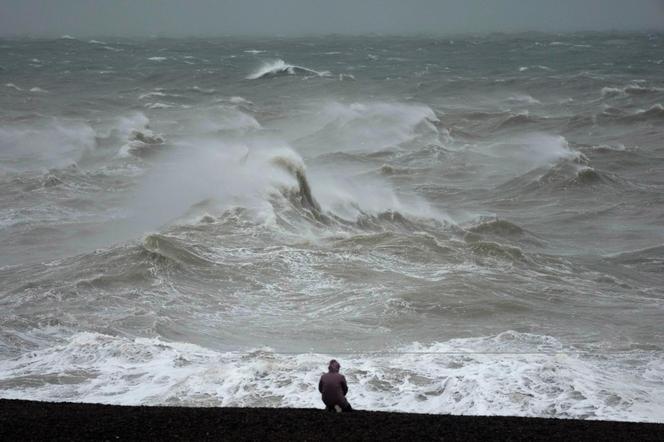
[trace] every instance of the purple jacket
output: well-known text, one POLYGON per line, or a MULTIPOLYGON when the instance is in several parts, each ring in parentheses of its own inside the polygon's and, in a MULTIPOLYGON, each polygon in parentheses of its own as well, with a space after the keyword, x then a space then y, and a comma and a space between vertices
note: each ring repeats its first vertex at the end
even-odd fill
POLYGON ((334 407, 336 405, 343 407, 347 405, 347 401, 345 396, 348 392, 348 388, 346 380, 344 376, 337 372, 328 372, 321 376, 318 389, 322 394, 322 399, 325 405, 330 408, 334 407))

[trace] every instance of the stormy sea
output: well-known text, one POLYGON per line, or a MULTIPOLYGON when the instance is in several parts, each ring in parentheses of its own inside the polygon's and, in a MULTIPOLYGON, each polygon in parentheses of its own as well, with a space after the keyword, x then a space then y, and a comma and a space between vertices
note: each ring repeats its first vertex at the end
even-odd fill
POLYGON ((262 407, 322 407, 316 383, 331 357, 339 360, 350 387, 348 398, 354 408, 440 414, 505 415, 662 422, 664 411, 664 35, 640 33, 522 34, 446 37, 333 36, 304 38, 88 39, 0 39, 0 398, 121 404, 262 407))

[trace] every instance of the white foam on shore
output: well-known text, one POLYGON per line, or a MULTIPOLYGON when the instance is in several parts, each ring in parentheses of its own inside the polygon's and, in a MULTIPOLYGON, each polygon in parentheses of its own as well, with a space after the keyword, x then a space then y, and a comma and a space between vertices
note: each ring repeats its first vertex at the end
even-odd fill
POLYGON ((194 345, 141 338, 131 339, 92 333, 77 333, 64 343, 0 362, 0 396, 7 398, 137 405, 163 405, 266 407, 321 407, 317 382, 331 356, 340 359, 350 385, 349 400, 357 409, 443 414, 480 415, 506 415, 661 422, 664 409, 664 368, 662 354, 648 352, 591 356, 567 352, 555 338, 509 331, 496 336, 453 340, 429 345, 412 344, 389 353, 335 355, 325 354, 279 354, 263 348, 247 352, 217 352, 194 345))

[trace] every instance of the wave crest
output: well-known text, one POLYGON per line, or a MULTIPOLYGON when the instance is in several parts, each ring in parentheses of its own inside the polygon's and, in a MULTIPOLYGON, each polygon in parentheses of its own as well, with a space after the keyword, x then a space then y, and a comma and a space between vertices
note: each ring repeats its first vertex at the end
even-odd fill
POLYGON ((192 265, 207 266, 215 263, 189 250, 184 246, 178 243, 177 240, 158 234, 152 234, 145 237, 142 244, 142 248, 151 255, 159 260, 187 266, 192 265))
POLYGON ((304 164, 300 161, 294 161, 293 157, 281 156, 272 157, 271 163, 291 174, 297 180, 297 187, 295 190, 282 188, 282 192, 290 201, 307 210, 318 220, 322 219, 321 207, 314 198, 311 191, 311 187, 308 182, 304 168, 304 164))
POLYGON ((246 77, 247 79, 254 80, 286 75, 301 75, 323 77, 328 77, 332 74, 328 71, 317 71, 306 67, 290 64, 281 59, 278 59, 273 61, 264 63, 263 65, 251 74, 246 77))
POLYGON ((659 93, 664 92, 664 88, 643 86, 638 84, 632 84, 622 87, 605 87, 601 89, 601 94, 602 98, 621 96, 640 96, 659 93))
POLYGON ((504 220, 494 219, 496 220, 484 221, 477 225, 468 229, 469 231, 480 234, 490 234, 502 236, 518 236, 523 235, 524 229, 508 221, 504 220))

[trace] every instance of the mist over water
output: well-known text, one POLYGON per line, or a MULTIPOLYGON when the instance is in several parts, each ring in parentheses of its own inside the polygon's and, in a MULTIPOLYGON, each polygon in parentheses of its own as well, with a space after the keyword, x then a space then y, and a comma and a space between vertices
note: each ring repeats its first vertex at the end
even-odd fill
POLYGON ((660 421, 664 413, 664 335, 662 327, 664 263, 663 35, 639 33, 497 34, 457 38, 394 37, 157 39, 0 39, 0 397, 133 404, 319 407, 316 382, 329 357, 339 358, 351 386, 349 401, 357 408, 435 413, 490 414, 660 421))

